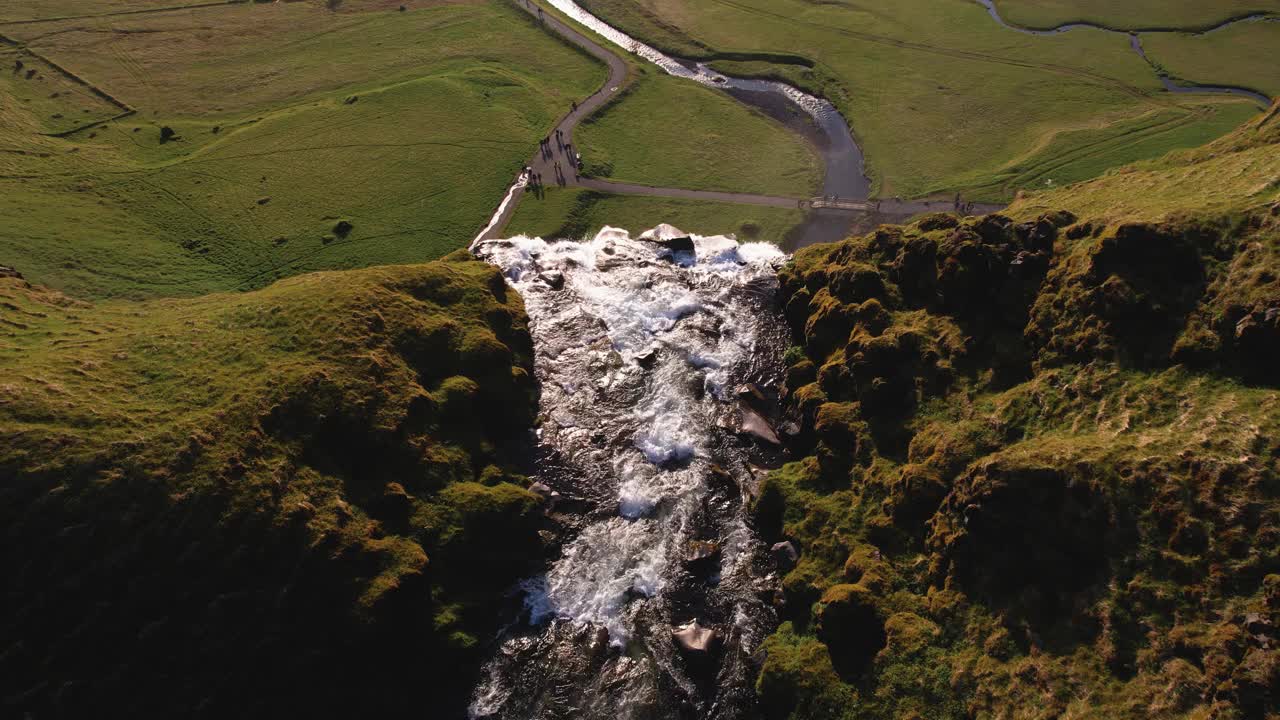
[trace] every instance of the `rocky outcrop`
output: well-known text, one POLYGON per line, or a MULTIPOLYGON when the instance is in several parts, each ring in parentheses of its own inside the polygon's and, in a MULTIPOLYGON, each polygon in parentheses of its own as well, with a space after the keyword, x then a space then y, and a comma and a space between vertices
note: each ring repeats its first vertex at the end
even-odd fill
POLYGON ((1275 588, 1280 587, 1280 390, 1280 219, 1268 209, 1239 215, 1116 225, 1050 212, 1033 219, 926 217, 918 223, 801 251, 782 273, 782 303, 796 345, 788 353, 784 406, 801 431, 784 437, 802 459, 769 474, 753 507, 761 534, 805 548, 796 561, 779 564, 782 627, 769 642, 758 688, 771 718, 1043 716, 1266 718, 1278 713, 1275 588))

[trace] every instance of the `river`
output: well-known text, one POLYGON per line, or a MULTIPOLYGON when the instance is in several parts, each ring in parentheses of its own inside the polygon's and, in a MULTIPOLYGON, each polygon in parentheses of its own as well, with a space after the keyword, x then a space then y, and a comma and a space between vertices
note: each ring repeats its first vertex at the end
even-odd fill
POLYGON ((769 599, 776 584, 764 551, 749 528, 745 507, 765 467, 779 459, 777 447, 760 436, 762 415, 770 415, 771 397, 780 381, 786 330, 775 304, 776 271, 786 256, 772 244, 739 242, 724 236, 688 238, 674 227, 662 226, 639 238, 608 227, 589 240, 551 242, 523 237, 480 242, 476 254, 500 267, 526 304, 536 351, 535 369, 541 388, 539 438, 544 455, 535 477, 565 538, 547 572, 520 585, 524 612, 507 631, 474 692, 470 717, 529 720, 547 718, 657 718, 742 719, 756 717, 753 656, 776 622, 769 599))

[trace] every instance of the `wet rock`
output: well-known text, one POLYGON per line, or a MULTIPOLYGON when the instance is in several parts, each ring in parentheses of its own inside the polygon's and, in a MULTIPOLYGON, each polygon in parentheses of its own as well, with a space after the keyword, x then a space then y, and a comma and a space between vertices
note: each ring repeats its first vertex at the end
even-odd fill
POLYGON ((704 656, 714 652, 718 649, 720 642, 719 634, 712 628, 700 624, 696 618, 689 623, 673 630, 673 639, 679 649, 685 654, 699 656, 704 656))
POLYGON ((755 411, 743 406, 742 413, 741 432, 763 442, 776 446, 780 446, 781 442, 777 435, 765 418, 755 411))
POLYGON ((561 497, 559 493, 545 484, 537 481, 528 488, 528 491, 540 498, 546 504, 548 512, 561 497))
POLYGON ((770 548, 770 557, 776 569, 781 573, 786 573, 793 569, 797 565, 800 555, 798 546, 792 541, 787 540, 776 543, 770 548))
POLYGON ((713 571, 718 564, 721 556, 721 548, 719 543, 712 541, 697 540, 689 542, 685 555, 685 560, 690 570, 696 573, 705 573, 713 571))
POLYGON ((712 464, 709 469, 709 474, 711 483, 714 487, 735 493, 739 490, 738 485, 733 475, 724 468, 717 464, 712 464))
POLYGON ((636 355, 635 358, 636 362, 643 368, 648 369, 652 368, 656 364, 658 357, 657 349, 651 348, 636 355))
POLYGON ((565 279, 562 272, 555 270, 548 270, 538 275, 539 280, 546 284, 551 290, 560 290, 564 287, 565 279))
POLYGON ((610 634, 607 628, 602 626, 594 629, 586 643, 586 655, 597 660, 608 652, 610 645, 610 634))
POLYGON ((695 254, 695 247, 692 238, 688 237, 676 237, 678 238, 660 239, 656 243, 674 253, 682 253, 695 254))
POLYGON ((748 383, 739 386, 736 391, 737 398, 742 402, 758 410, 762 409, 768 405, 768 400, 758 386, 753 383, 748 383))

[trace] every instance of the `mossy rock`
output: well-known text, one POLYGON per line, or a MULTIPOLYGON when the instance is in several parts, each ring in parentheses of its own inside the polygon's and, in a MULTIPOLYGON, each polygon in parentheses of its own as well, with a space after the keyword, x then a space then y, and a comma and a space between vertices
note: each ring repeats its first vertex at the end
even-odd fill
POLYGON ((841 584, 830 587, 820 598, 817 613, 816 635, 829 649, 833 666, 842 678, 849 680, 857 678, 868 668, 875 657, 887 644, 885 620, 873 594, 861 585, 841 584))

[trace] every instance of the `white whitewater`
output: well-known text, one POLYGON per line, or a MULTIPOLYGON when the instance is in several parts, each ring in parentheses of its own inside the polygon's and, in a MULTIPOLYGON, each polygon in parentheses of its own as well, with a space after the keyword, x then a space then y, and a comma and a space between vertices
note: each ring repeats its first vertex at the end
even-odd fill
POLYGON ((539 478, 557 491, 592 507, 545 576, 524 584, 528 628, 510 633, 473 698, 471 717, 519 718, 562 717, 746 717, 751 704, 743 663, 771 624, 756 571, 761 551, 745 524, 737 488, 716 488, 713 478, 728 473, 740 487, 752 485, 748 445, 737 438, 737 386, 748 380, 765 380, 780 367, 781 324, 773 309, 776 269, 786 257, 774 246, 762 243, 741 244, 726 236, 692 236, 692 254, 678 229, 662 225, 637 239, 608 226, 590 240, 550 242, 524 236, 478 243, 475 253, 500 267, 525 301, 537 353, 535 367, 541 386, 540 440, 564 470, 560 476, 539 478), (671 628, 694 618, 716 627, 729 644, 715 676, 726 688, 701 690, 672 648, 671 628), (720 544, 718 566, 703 579, 690 574, 686 556, 693 540, 711 540, 720 544))

